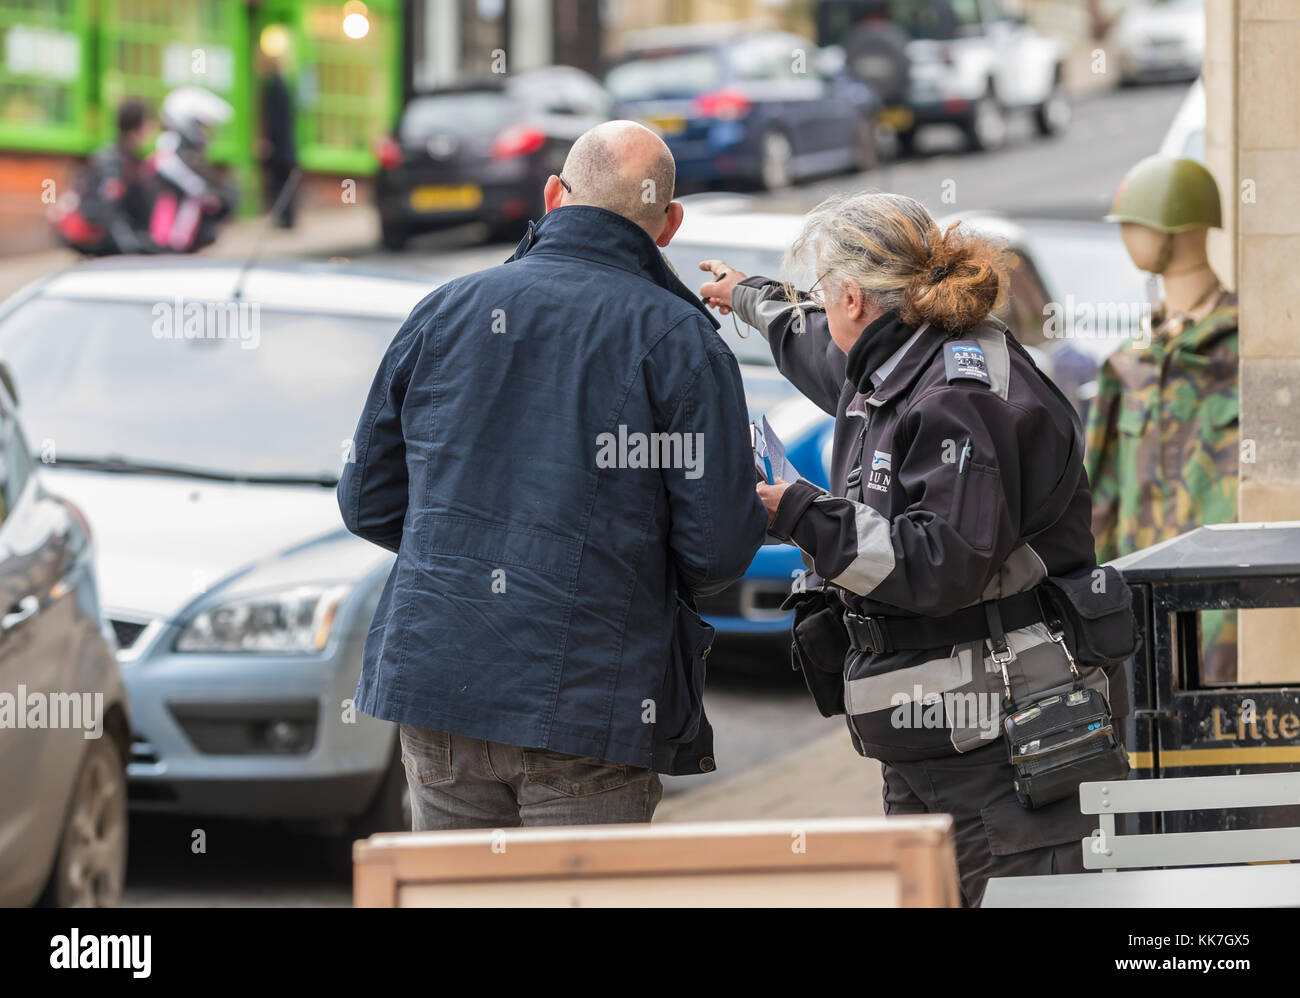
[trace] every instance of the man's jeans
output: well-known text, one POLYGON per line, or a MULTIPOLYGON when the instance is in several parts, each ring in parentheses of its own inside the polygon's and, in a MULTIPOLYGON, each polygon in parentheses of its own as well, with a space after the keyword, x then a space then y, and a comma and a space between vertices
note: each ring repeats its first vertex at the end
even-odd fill
POLYGON ((576 757, 541 749, 524 748, 400 724, 399 735, 411 798, 413 830, 433 830, 554 825, 649 822, 663 794, 659 776, 650 770, 591 758, 576 757))

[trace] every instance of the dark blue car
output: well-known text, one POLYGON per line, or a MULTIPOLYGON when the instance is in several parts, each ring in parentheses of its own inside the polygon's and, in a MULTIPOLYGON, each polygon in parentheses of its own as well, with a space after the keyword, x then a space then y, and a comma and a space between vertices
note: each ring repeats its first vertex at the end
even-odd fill
POLYGON ((875 118, 881 104, 870 87, 841 73, 827 74, 819 48, 804 37, 782 32, 740 32, 733 27, 717 34, 693 25, 689 28, 656 29, 633 37, 627 55, 607 73, 606 85, 616 101, 618 115, 647 122, 661 133, 676 158, 678 184, 728 182, 778 190, 804 177, 872 168, 876 163, 875 118))

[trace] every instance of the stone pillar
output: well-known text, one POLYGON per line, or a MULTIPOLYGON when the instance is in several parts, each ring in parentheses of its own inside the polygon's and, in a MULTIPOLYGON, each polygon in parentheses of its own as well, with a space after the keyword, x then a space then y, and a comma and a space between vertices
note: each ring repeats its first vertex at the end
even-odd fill
MULTIPOLYGON (((1234 268, 1240 304, 1242 462, 1240 468, 1240 521, 1300 521, 1300 267, 1300 107, 1296 106, 1300 88, 1300 4, 1295 0, 1207 0, 1207 160, 1223 188, 1227 239, 1215 244, 1215 264, 1233 269, 1219 272, 1228 280, 1234 268)), ((1240 678, 1245 682, 1300 681, 1300 655, 1296 654, 1300 625, 1300 610, 1253 610, 1240 615, 1240 678)))

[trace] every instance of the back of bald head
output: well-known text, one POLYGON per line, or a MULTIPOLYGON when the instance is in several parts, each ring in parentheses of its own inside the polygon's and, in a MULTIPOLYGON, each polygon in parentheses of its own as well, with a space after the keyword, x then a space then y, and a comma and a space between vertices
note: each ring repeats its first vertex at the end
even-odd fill
POLYGON ((624 216, 655 236, 663 226, 668 206, 672 201, 675 182, 675 162, 667 146, 657 133, 633 121, 610 121, 592 128, 576 140, 565 162, 563 174, 573 193, 566 196, 565 203, 597 206, 624 216))

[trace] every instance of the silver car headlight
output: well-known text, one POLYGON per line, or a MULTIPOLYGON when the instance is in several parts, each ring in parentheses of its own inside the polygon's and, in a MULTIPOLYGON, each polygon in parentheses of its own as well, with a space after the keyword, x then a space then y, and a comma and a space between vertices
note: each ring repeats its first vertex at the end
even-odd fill
POLYGON ((332 632, 338 609, 350 587, 343 585, 304 585, 289 589, 236 598, 205 608, 190 621, 176 642, 175 650, 179 652, 313 654, 325 649, 332 632))

